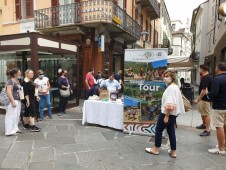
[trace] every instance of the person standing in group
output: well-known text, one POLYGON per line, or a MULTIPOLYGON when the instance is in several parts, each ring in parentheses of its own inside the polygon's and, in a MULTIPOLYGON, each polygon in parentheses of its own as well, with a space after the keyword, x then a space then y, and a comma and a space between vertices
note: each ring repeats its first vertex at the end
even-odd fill
MULTIPOLYGON (((69 81, 67 77, 67 70, 60 70, 59 74, 61 75, 58 78, 58 86, 61 90, 65 90, 70 89, 70 86, 69 81)), ((59 111, 58 116, 61 116, 61 114, 66 113, 66 108, 69 98, 70 97, 64 97, 60 95, 59 96, 59 111)))
POLYGON ((48 116, 51 120, 52 116, 51 111, 50 92, 49 94, 50 86, 49 80, 48 78, 44 76, 44 74, 43 70, 38 70, 37 72, 38 78, 36 78, 34 82, 36 86, 38 89, 38 94, 40 99, 39 101, 39 105, 40 119, 38 120, 42 121, 44 118, 44 114, 43 112, 45 101, 47 106, 48 112, 48 116))
POLYGON ((10 104, 5 107, 6 111, 5 120, 5 135, 8 136, 14 135, 18 135, 18 133, 22 133, 21 132, 18 127, 18 125, 20 118, 21 106, 21 102, 19 96, 20 83, 19 83, 18 79, 21 75, 21 73, 19 69, 17 68, 15 68, 11 70, 7 70, 7 76, 10 76, 10 78, 7 82, 6 89, 7 95, 10 100, 10 104))
POLYGON ((159 149, 161 146, 162 138, 162 134, 165 128, 167 128, 167 132, 169 136, 169 138, 171 150, 168 150, 169 155, 174 158, 176 158, 176 141, 175 128, 176 118, 179 114, 184 113, 185 113, 183 101, 180 89, 175 83, 176 79, 176 73, 172 70, 166 70, 163 74, 167 87, 163 94, 161 104, 161 112, 158 119, 156 128, 155 139, 155 144, 156 145, 151 148, 146 148, 146 151, 151 154, 158 155, 159 153, 159 149))
POLYGON ((23 120, 24 122, 24 128, 26 129, 30 129, 31 132, 39 132, 40 130, 40 128, 36 127, 35 124, 36 113, 35 104, 35 100, 39 100, 38 94, 36 94, 36 87, 33 81, 32 80, 34 76, 34 72, 30 69, 29 69, 25 71, 25 78, 22 84, 24 91, 25 101, 24 99, 25 109, 23 120))
POLYGON ((112 92, 113 93, 117 94, 117 98, 118 97, 119 89, 120 91, 121 87, 120 83, 116 80, 114 78, 114 74, 113 74, 109 76, 109 79, 107 79, 101 82, 100 87, 101 89, 102 87, 107 88, 107 89, 111 95, 112 92))
POLYGON ((96 81, 93 75, 94 75, 94 69, 92 68, 90 68, 88 73, 86 74, 85 81, 85 90, 86 88, 85 95, 85 100, 86 100, 90 97, 88 96, 98 95, 98 90, 99 88, 94 85, 96 85, 96 81))
POLYGON ((216 128, 216 132, 217 136, 218 144, 216 147, 217 148, 209 149, 208 152, 216 154, 225 154, 226 144, 226 62, 221 62, 216 65, 216 70, 215 68, 216 74, 217 76, 213 79, 212 86, 211 90, 209 91, 207 87, 206 90, 206 94, 209 99, 211 99, 212 103, 213 113, 212 121, 213 119, 213 124, 216 128))
POLYGON ((114 75, 115 80, 116 80, 120 83, 121 87, 121 92, 123 92, 123 87, 122 74, 122 70, 119 70, 117 74, 114 75))
POLYGON ((198 129, 204 129, 204 131, 199 135, 202 136, 209 136, 210 134, 210 120, 211 104, 210 100, 207 98, 206 93, 206 87, 210 91, 212 83, 213 78, 209 73, 209 69, 208 67, 204 65, 200 65, 200 70, 199 68, 201 79, 201 81, 199 87, 199 95, 197 99, 195 100, 194 101, 195 104, 198 104, 198 110, 201 115, 201 116, 203 123, 199 126, 195 127, 198 129))

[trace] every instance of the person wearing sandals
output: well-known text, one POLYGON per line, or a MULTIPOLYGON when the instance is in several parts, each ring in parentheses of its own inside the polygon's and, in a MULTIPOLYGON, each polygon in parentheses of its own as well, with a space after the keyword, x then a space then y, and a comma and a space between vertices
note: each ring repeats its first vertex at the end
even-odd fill
POLYGON ((33 70, 29 69, 25 71, 25 78, 22 84, 24 91, 25 101, 24 99, 25 109, 23 120, 24 122, 24 129, 30 129, 31 132, 39 132, 40 130, 40 128, 36 127, 35 124, 36 111, 35 106, 35 100, 39 99, 36 93, 35 94, 36 88, 36 87, 32 80, 32 79, 34 76, 33 70))
POLYGON ((19 122, 20 118, 21 106, 21 102, 19 96, 19 92, 20 84, 18 80, 18 79, 21 75, 21 73, 19 69, 17 68, 13 68, 15 69, 9 70, 7 71, 7 75, 11 77, 7 82, 6 89, 7 95, 10 100, 10 104, 5 107, 6 111, 5 120, 5 135, 7 136, 18 135, 18 133, 22 133, 21 132, 18 127, 19 122))
POLYGON ((161 146, 162 138, 162 134, 165 128, 167 129, 167 132, 169 136, 170 145, 171 149, 167 151, 171 157, 176 158, 176 140, 175 129, 176 117, 181 113, 185 113, 184 106, 180 89, 179 88, 175 83, 176 77, 176 73, 172 70, 167 70, 163 73, 165 83, 166 83, 167 87, 163 94, 161 104, 161 112, 157 121, 156 131, 155 138, 155 146, 154 146, 150 148, 146 148, 146 151, 151 154, 158 155, 161 146))

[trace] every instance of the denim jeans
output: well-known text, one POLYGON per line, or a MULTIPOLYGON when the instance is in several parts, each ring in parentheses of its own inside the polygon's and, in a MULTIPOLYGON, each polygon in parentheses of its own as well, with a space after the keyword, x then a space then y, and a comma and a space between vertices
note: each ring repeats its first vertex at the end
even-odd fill
POLYGON ((161 113, 159 116, 157 123, 156 129, 155 140, 155 146, 157 147, 161 147, 162 139, 162 133, 165 128, 167 128, 167 132, 169 136, 170 146, 171 146, 171 150, 176 150, 176 141, 175 128, 176 116, 171 115, 170 114, 169 119, 167 124, 164 123, 164 120, 165 114, 161 113))
POLYGON ((50 94, 46 94, 45 96, 41 95, 39 95, 40 99, 39 103, 39 107, 40 117, 43 118, 44 117, 43 112, 45 101, 47 106, 48 112, 48 116, 52 115, 51 114, 51 105, 50 98, 50 94))

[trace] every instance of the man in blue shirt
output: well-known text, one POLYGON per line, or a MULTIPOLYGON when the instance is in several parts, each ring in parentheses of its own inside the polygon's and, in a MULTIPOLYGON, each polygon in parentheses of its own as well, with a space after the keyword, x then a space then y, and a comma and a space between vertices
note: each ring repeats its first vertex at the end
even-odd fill
POLYGON ((114 74, 113 74, 111 75, 110 75, 109 79, 105 79, 107 80, 101 82, 100 87, 100 88, 104 87, 108 89, 106 90, 108 90, 110 94, 113 93, 119 94, 118 93, 121 88, 121 87, 120 83, 116 80, 114 78, 114 74))
POLYGON ((225 154, 226 140, 226 62, 220 62, 220 63, 216 65, 216 72, 217 76, 213 79, 212 86, 212 87, 209 93, 207 88, 206 91, 207 97, 211 99, 212 101, 212 107, 214 111, 213 116, 213 124, 216 128, 217 137, 218 141, 218 146, 215 148, 207 150, 211 153, 220 154, 225 154))

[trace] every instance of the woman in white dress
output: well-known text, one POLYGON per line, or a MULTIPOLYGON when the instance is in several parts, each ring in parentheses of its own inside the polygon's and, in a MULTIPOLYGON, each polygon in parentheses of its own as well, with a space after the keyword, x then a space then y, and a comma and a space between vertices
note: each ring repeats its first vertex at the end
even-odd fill
POLYGON ((21 106, 21 102, 19 96, 19 90, 21 87, 18 78, 21 77, 21 73, 19 69, 17 68, 13 68, 15 69, 9 70, 7 71, 7 75, 11 77, 7 82, 7 86, 6 87, 7 91, 7 95, 10 100, 10 104, 6 106, 5 126, 5 135, 7 136, 18 135, 18 133, 22 133, 21 132, 18 127, 18 125, 20 118, 21 106))
POLYGON ((155 144, 156 145, 151 148, 146 148, 147 152, 158 156, 161 145, 162 139, 162 133, 166 127, 169 137, 170 145, 171 149, 167 151, 171 157, 176 158, 176 142, 175 127, 176 117, 181 113, 185 113, 183 101, 180 89, 179 88, 175 83, 176 78, 176 74, 174 71, 170 70, 166 70, 163 74, 164 78, 165 83, 166 81, 167 87, 163 94, 161 104, 161 112, 158 119, 156 129, 155 140, 155 144))

